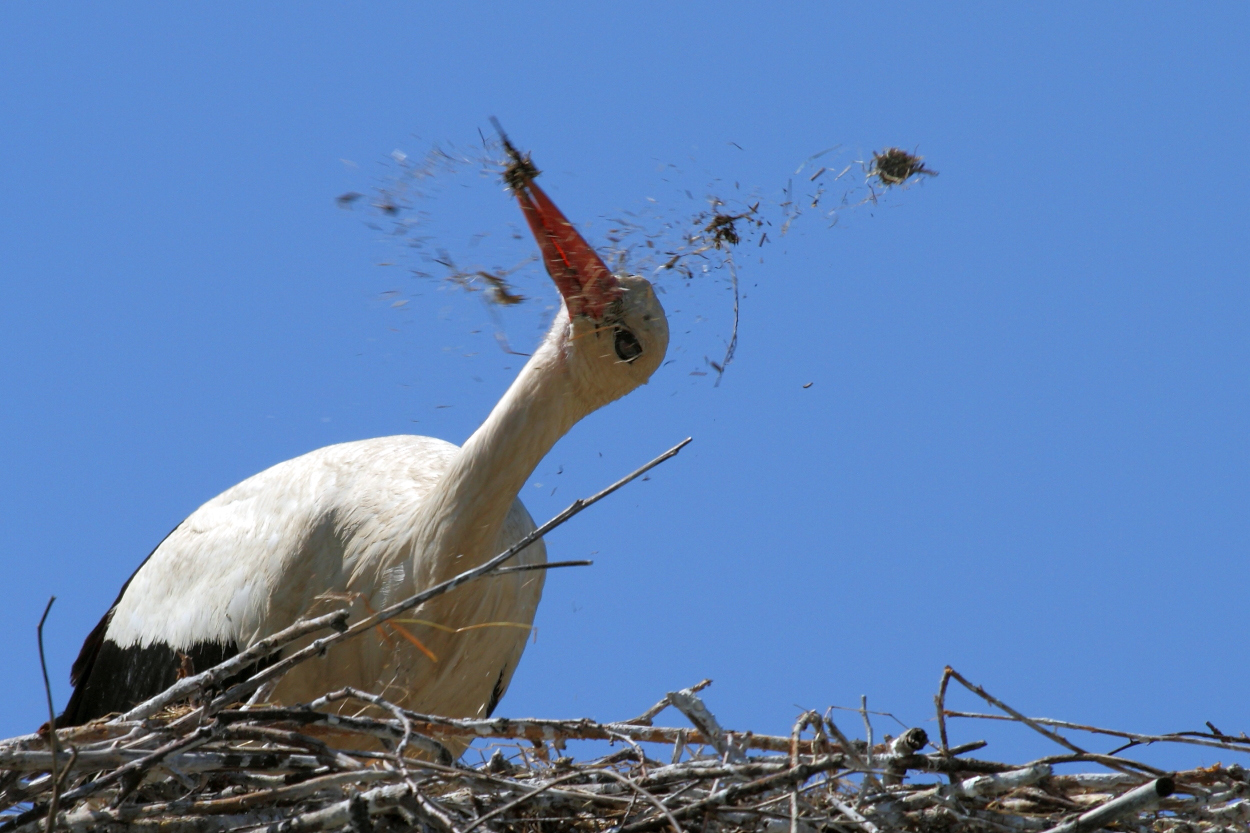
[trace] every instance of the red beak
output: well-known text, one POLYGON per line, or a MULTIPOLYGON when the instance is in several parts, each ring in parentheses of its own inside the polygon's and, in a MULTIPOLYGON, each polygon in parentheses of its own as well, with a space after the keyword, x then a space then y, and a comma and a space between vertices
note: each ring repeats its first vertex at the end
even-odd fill
POLYGON ((546 268, 564 298, 571 317, 581 314, 602 322, 607 306, 621 295, 621 287, 602 260, 542 190, 530 179, 526 178, 513 189, 542 253, 546 268))

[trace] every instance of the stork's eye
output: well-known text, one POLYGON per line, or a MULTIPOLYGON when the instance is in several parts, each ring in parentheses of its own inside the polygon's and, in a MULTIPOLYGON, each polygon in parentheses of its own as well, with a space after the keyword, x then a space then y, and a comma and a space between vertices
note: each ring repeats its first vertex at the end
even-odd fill
POLYGON ((631 362, 643 352, 643 347, 633 333, 619 326, 615 329, 614 340, 614 346, 616 354, 621 361, 631 362))

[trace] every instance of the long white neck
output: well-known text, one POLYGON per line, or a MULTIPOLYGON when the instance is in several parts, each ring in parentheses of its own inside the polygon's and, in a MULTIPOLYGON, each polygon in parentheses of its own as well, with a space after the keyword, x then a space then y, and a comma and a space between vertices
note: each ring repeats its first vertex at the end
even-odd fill
POLYGON ((551 448, 575 423, 603 402, 589 402, 568 363, 571 329, 566 311, 559 312, 550 332, 480 428, 468 439, 435 490, 424 501, 415 527, 412 552, 416 557, 418 586, 443 580, 472 567, 494 555, 500 529, 509 510, 528 477, 551 448))

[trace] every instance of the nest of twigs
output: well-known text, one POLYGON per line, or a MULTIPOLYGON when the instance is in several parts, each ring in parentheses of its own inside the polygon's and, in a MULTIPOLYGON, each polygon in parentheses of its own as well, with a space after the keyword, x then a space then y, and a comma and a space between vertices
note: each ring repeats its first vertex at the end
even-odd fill
MULTIPOLYGON (((864 739, 848 738, 829 713, 801 713, 788 737, 724 729, 697 694, 708 682, 670 694, 636 718, 608 724, 585 719, 452 719, 414 713, 371 693, 346 688, 294 707, 265 704, 263 695, 290 668, 433 598, 486 575, 537 566, 505 567, 503 563, 541 536, 679 452, 686 440, 597 494, 579 501, 488 562, 357 621, 344 609, 295 623, 209 670, 193 674, 127 712, 87 724, 0 741, 0 833, 48 830, 207 833, 231 831, 438 831, 442 833, 566 831, 637 833, 644 831, 862 831, 1082 832, 1113 826, 1124 831, 1246 831, 1250 817, 1250 774, 1237 764, 1178 772, 1164 772, 1124 754, 1139 744, 1184 743, 1250 755, 1250 738, 1211 731, 1148 736, 1025 716, 947 668, 936 698, 936 740, 919 727, 875 740, 868 710, 861 709, 864 739), (970 756, 986 743, 948 744, 948 718, 1016 720, 1059 745, 1061 753, 1029 762, 998 762, 970 756), (946 708, 946 689, 952 680, 986 701, 998 714, 959 713, 946 708), (1079 747, 1060 731, 1114 738, 1119 748, 1103 754, 1079 747), (655 718, 670 707, 682 715, 672 727, 654 726, 655 718), (479 763, 457 762, 451 752, 470 745, 479 763), (579 760, 567 754, 568 741, 596 742, 578 747, 579 760)), ((555 562, 547 568, 588 562, 555 562)))
MULTIPOLYGON (((76 831, 454 831, 812 831, 1086 831, 1104 828, 1145 831, 1246 830, 1250 817, 1250 772, 1235 764, 1168 774, 1120 755, 1083 751, 1054 730, 1061 727, 1111 735, 1132 743, 1194 743, 1250 754, 1250 738, 1198 732, 1152 737, 1022 717, 949 669, 942 684, 953 678, 1007 711, 1000 719, 1018 720, 1062 743, 1063 754, 1011 764, 971 757, 985 742, 950 746, 917 727, 874 744, 865 710, 867 740, 849 739, 829 714, 802 713, 788 737, 724 730, 696 693, 708 683, 672 693, 637 718, 611 724, 587 720, 449 719, 407 712, 374 696, 346 689, 294 708, 233 706, 210 713, 204 703, 165 710, 151 718, 105 720, 58 732, 55 775, 48 731, 0 742, 0 831, 44 831, 53 812, 57 829, 76 831), (600 742, 601 754, 576 761, 564 753, 571 740, 600 742), (444 750, 475 740, 478 764, 453 763, 444 750), (658 713, 671 706, 684 716, 679 726, 653 726, 658 713), (340 708, 353 701, 371 706, 380 718, 340 708), (321 739, 332 725, 335 743, 321 739)), ((949 717, 995 717, 948 711, 938 699, 940 733, 949 717)))

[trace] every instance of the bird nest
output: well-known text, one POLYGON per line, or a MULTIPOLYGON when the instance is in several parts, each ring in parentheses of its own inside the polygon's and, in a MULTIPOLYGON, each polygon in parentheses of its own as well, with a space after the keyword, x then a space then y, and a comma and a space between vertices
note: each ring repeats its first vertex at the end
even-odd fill
POLYGON ((697 694, 708 682, 669 694, 637 718, 611 724, 582 719, 452 719, 413 713, 370 694, 345 688, 297 708, 237 705, 213 711, 207 698, 165 709, 145 719, 116 718, 0 741, 0 833, 54 829, 77 831, 421 831, 723 831, 1054 831, 1070 833, 1100 829, 1168 831, 1246 830, 1250 821, 1250 772, 1237 764, 1167 773, 1122 754, 1138 744, 1185 743, 1250 754, 1250 738, 1203 732, 1148 736, 1025 717, 947 668, 938 697, 938 739, 918 727, 874 743, 868 711, 863 712, 866 739, 850 739, 828 713, 801 713, 788 737, 725 730, 697 694), (1061 745, 1060 755, 1009 764, 972 756, 985 742, 948 746, 945 721, 952 717, 1016 720, 1061 745), (950 711, 945 706, 945 688, 954 679, 1002 712, 996 715, 950 711), (1123 748, 1109 755, 1085 751, 1059 733, 1064 728, 1121 738, 1123 748), (479 763, 454 762, 446 750, 473 741, 479 763), (654 719, 670 707, 683 716, 677 726, 657 726, 654 719), (567 754, 569 741, 595 742, 578 746, 578 759, 567 754), (369 708, 367 713, 341 708, 353 700, 369 708))
POLYGON ((470 570, 350 624, 347 609, 300 621, 207 670, 188 676, 122 715, 0 741, 0 833, 49 830, 208 833, 231 831, 437 831, 443 833, 564 831, 794 831, 952 831, 1080 833, 1106 827, 1142 831, 1247 831, 1250 821, 1250 772, 1236 764, 1169 773, 1125 756, 1138 745, 1177 742, 1250 755, 1250 738, 1212 731, 1150 736, 1025 716, 947 667, 936 700, 937 740, 918 727, 875 741, 867 707, 862 708, 864 739, 850 739, 828 713, 801 713, 788 737, 725 730, 698 695, 705 683, 669 694, 638 717, 612 724, 583 719, 455 719, 414 713, 373 693, 344 688, 297 707, 266 704, 266 693, 292 667, 429 600, 486 575, 543 565, 503 566, 507 560, 555 527, 677 454, 688 439, 595 495, 577 501, 504 552, 470 570), (970 756, 986 743, 948 744, 947 721, 951 717, 1017 721, 1058 744, 1061 753, 1028 762, 997 762, 970 756), (946 690, 952 680, 984 700, 997 714, 954 712, 946 707, 946 690), (1082 749, 1060 731, 1077 731, 1115 738, 1122 745, 1106 755, 1082 749), (682 716, 679 726, 656 726, 655 719, 670 707, 682 716), (471 745, 480 753, 476 766, 451 753, 471 745))

